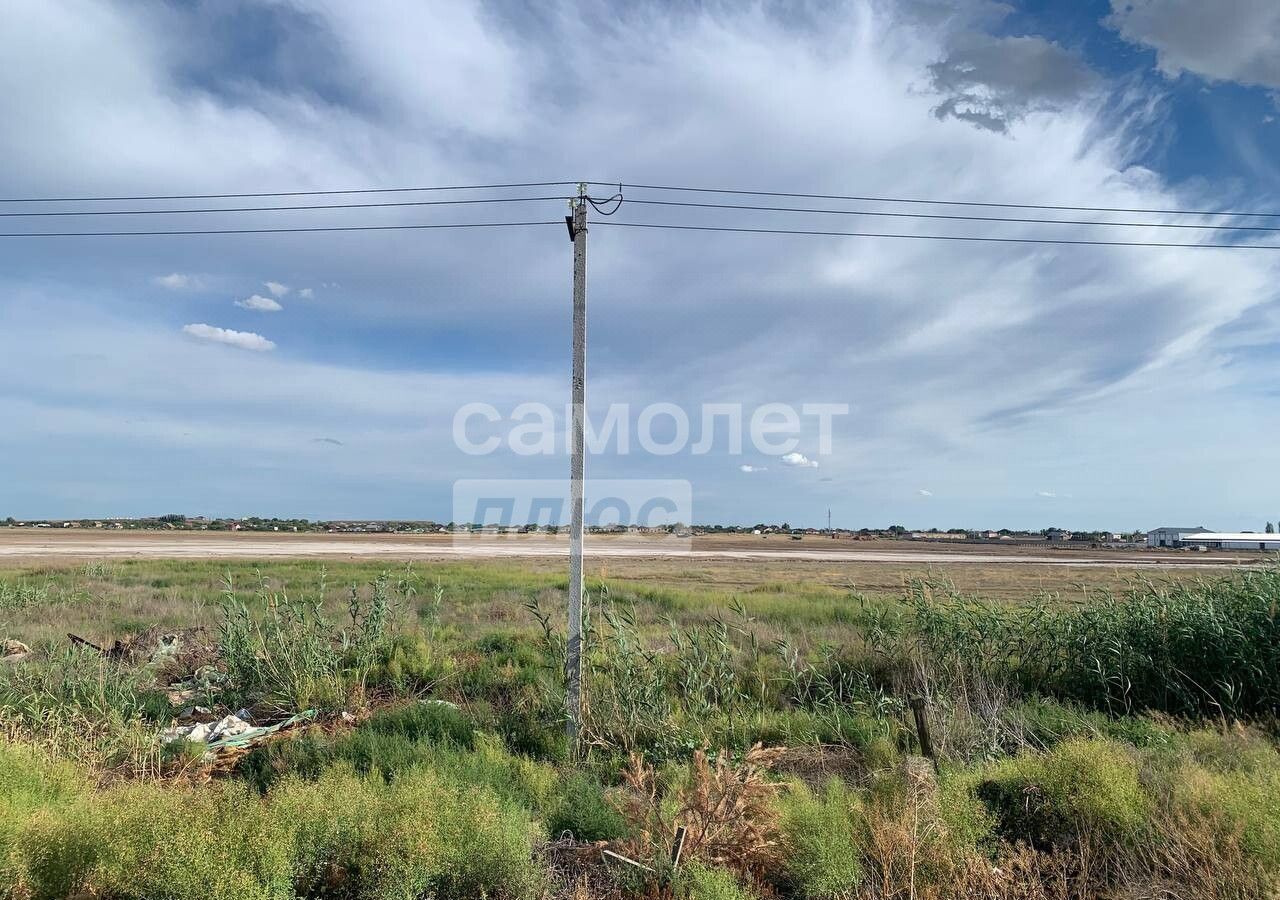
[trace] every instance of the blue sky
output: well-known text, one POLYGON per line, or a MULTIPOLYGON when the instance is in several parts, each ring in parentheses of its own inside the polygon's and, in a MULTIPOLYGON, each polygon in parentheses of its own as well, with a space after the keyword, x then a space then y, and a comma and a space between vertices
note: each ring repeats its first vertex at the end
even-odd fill
MULTIPOLYGON (((584 179, 1095 206, 1280 210, 1280 8, 1268 0, 1124 0, 1070 3, 917 0, 796 4, 547 3, 531 13, 503 3, 279 0, 161 3, 50 0, 1 12, 0 193, 7 197, 225 192, 584 179)), ((697 521, 824 523, 828 506, 837 525, 1142 528, 1199 522, 1218 529, 1258 528, 1280 516, 1278 365, 1280 252, 998 245, 594 229, 590 232, 591 409, 676 402, 697 422, 702 403, 849 403, 826 456, 808 422, 797 447, 818 466, 788 466, 762 453, 598 454, 588 464, 598 476, 689 479, 697 521)), ((563 408, 568 386, 570 248, 562 229, 0 241, 0 516, 53 517, 160 514, 447 518, 456 478, 562 478, 565 456, 466 455, 453 444, 452 418, 462 402, 489 402, 506 414, 525 401, 563 408)), ((308 224, 483 220, 489 211, 388 210, 280 214, 308 224)), ((912 223, 907 228, 960 233, 965 225, 912 223)), ((206 225, 281 221, 216 215, 206 225)), ((146 217, 111 219, 120 229, 155 224, 146 217)), ((554 203, 532 205, 541 219, 564 214, 554 203)), ((989 233, 1018 236, 1020 225, 991 225, 989 233)), ((636 222, 664 215, 631 207, 636 222)), ((756 225, 795 221, 760 213, 756 225)))

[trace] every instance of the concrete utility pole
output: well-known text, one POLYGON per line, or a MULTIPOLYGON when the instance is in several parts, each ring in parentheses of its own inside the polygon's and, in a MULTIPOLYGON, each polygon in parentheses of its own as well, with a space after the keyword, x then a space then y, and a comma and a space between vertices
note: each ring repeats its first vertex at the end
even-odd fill
POLYGON ((567 730, 571 751, 576 750, 581 724, 583 565, 584 514, 584 456, 586 349, 586 269, 587 213, 586 184, 579 184, 579 197, 571 202, 572 214, 566 218, 574 248, 572 354, 572 420, 570 434, 571 464, 570 504, 571 508, 567 651, 566 656, 566 696, 567 730))

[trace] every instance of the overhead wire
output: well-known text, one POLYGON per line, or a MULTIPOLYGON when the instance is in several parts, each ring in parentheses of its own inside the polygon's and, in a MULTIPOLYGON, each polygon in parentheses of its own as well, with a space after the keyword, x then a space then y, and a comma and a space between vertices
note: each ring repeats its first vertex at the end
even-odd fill
MULTIPOLYGON (((1078 212, 1123 213, 1144 214, 1271 218, 1280 218, 1280 212, 1260 212, 1212 210, 1166 209, 1139 207, 1117 207, 1016 203, 1009 202, 858 195, 847 195, 684 186, 633 184, 628 183, 630 189, 788 198, 864 202, 980 207, 1078 212)), ((610 183, 588 182, 588 184, 605 186, 610 183)))
POLYGON ((475 198, 444 200, 391 201, 368 203, 346 203, 281 206, 186 208, 172 209, 89 210, 25 211, 0 211, 0 217, 8 218, 31 217, 59 217, 129 215, 237 213, 250 212, 267 212, 411 207, 446 206, 499 203, 554 201, 564 201, 568 195, 498 198, 475 198))
POLYGON ((453 223, 416 223, 400 224, 300 227, 172 230, 137 231, 100 231, 46 232, 0 232, 0 238, 49 237, 161 236, 244 234, 306 233, 325 232, 350 232, 517 227, 554 225, 563 228, 563 220, 546 221, 520 221, 453 223))
POLYGON ((553 187, 576 185, 580 182, 558 181, 533 182, 381 188, 365 188, 334 190, 306 190, 259 192, 188 194, 117 196, 101 196, 0 198, 0 203, 96 202, 133 201, 228 199, 301 196, 318 196, 423 192, 553 187))
POLYGON ((611 216, 617 213, 621 208, 624 200, 622 184, 619 183, 617 191, 613 196, 606 198, 594 198, 590 196, 584 196, 583 198, 597 213, 607 216, 611 216), (614 204, 611 209, 604 209, 610 203, 614 204))
POLYGON ((1205 249, 1262 250, 1280 250, 1280 244, 1230 244, 1170 242, 1097 240, 1083 239, 917 234, 790 229, 656 223, 602 221, 594 224, 615 227, 658 229, 709 232, 747 233, 784 235, 892 238, 926 240, 1040 244, 1205 249))
POLYGON ((1280 232, 1280 226, 1202 224, 1198 223, 1120 222, 1115 221, 966 215, 956 214, 820 208, 708 203, 627 198, 629 204, 690 208, 717 209, 881 217, 986 222, 1146 228, 1165 228, 1240 231, 1280 232))
MULTIPOLYGON (((847 209, 625 197, 621 182, 611 197, 580 196, 602 217, 615 216, 625 203, 655 207, 814 215, 868 216, 910 219, 1020 224, 1189 229, 1237 232, 1280 232, 1279 226, 1208 223, 1118 221, 922 212, 874 209, 847 209)), ((1280 249, 1280 244, 1190 242, 1008 236, 973 234, 932 234, 652 222, 599 222, 624 227, 711 232, 882 238, 1003 243, 1222 249, 1280 249)), ((557 195, 299 204, 291 205, 143 209, 39 210, 0 211, 3 218, 254 213, 420 207, 561 201, 567 196, 557 195)), ((367 224, 310 226, 0 232, 0 238, 142 236, 351 232, 558 225, 560 221, 367 224)), ((651 185, 628 185, 629 189, 889 203, 933 204, 1017 209, 1229 216, 1280 216, 1272 213, 1233 213, 919 199, 651 185)), ((574 185, 578 182, 513 182, 478 185, 459 185, 314 191, 152 195, 124 197, 3 198, 0 203, 135 201, 339 195, 506 189, 574 185)))

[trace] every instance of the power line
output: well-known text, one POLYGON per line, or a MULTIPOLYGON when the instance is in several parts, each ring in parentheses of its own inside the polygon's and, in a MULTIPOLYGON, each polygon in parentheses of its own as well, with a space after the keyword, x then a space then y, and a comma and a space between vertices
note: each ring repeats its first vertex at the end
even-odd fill
POLYGON ((649 223, 598 221, 596 225, 619 227, 715 232, 817 236, 830 236, 978 242, 1141 247, 1170 248, 1260 250, 1280 250, 1280 244, 1232 244, 1126 241, 959 235, 939 235, 787 229, 649 223))
POLYGON ((296 233, 450 229, 517 227, 554 225, 563 228, 563 220, 528 221, 375 225, 306 227, 219 229, 136 231, 22 232, 0 233, 0 238, 53 237, 159 236, 296 233))
MULTIPOLYGON (((1280 212, 1244 212, 1233 211, 1075 206, 1069 205, 1032 204, 983 201, 964 201, 960 200, 826 194, 659 185, 627 184, 630 189, 790 198, 889 203, 979 207, 1080 212, 1125 213, 1171 215, 1280 218, 1280 212)), ((592 185, 611 186, 608 182, 588 182, 592 185)))
POLYGON ((1280 232, 1280 226, 1257 226, 1181 223, 1127 222, 1018 217, 986 216, 954 214, 899 212, 892 211, 810 208, 735 204, 704 203, 685 201, 671 201, 628 198, 625 203, 674 207, 783 212, 922 219, 1014 223, 1125 227, 1164 228, 1238 231, 1280 232))
MULTIPOLYGON (((1280 212, 1170 209, 1017 203, 988 201, 830 194, 645 184, 629 184, 628 188, 645 190, 842 201, 1059 211, 1268 218, 1280 218, 1280 212)), ((105 196, 16 197, 0 198, 0 203, 107 202, 179 200, 236 199, 279 197, 405 193, 576 186, 578 181, 541 181, 460 185, 445 185, 381 188, 359 188, 335 190, 313 190, 105 196)), ((595 186, 618 187, 618 182, 586 182, 595 186)))
POLYGON ((411 207, 552 201, 563 201, 570 199, 565 195, 555 196, 499 198, 477 198, 423 201, 393 201, 368 203, 313 204, 289 206, 221 207, 166 209, 26 211, 20 212, 0 212, 0 218, 129 215, 230 213, 254 212, 411 207))
MULTIPOLYGON (((943 235, 766 228, 601 221, 599 225, 623 227, 712 232, 815 236, 830 236, 979 242, 1171 248, 1280 250, 1280 244, 1233 244, 1127 241, 962 235, 943 235)), ((563 220, 468 223, 435 223, 345 226, 131 231, 19 232, 0 233, 0 238, 37 238, 211 235, 350 232, 548 226, 563 226, 563 220)))
POLYGON ((554 182, 538 182, 435 186, 329 190, 194 194, 115 196, 0 198, 0 203, 94 202, 175 200, 234 199, 272 197, 397 193, 550 187, 575 185, 579 182, 558 181, 554 182))

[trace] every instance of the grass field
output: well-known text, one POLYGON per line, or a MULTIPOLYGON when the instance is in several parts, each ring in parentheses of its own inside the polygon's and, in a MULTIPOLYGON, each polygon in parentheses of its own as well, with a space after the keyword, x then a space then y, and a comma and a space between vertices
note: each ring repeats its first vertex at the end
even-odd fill
MULTIPOLYGON (((588 560, 588 575, 639 595, 661 597, 688 613, 724 608, 737 597, 759 617, 782 626, 790 615, 806 628, 822 624, 822 616, 838 616, 852 594, 876 599, 900 597, 911 578, 942 577, 962 592, 1017 603, 1043 597, 1082 601, 1092 592, 1123 590, 1140 577, 1165 586, 1201 577, 1209 570, 1187 566, 1135 570, 1117 553, 1114 566, 1075 567, 1058 565, 966 563, 962 551, 951 551, 961 562, 847 562, 804 559, 762 559, 620 558, 588 560)), ((62 636, 68 631, 107 639, 151 625, 170 627, 212 623, 225 576, 245 585, 265 576, 275 584, 311 587, 322 569, 330 573, 330 603, 339 604, 350 583, 367 583, 382 571, 404 567, 405 562, 374 559, 151 559, 103 558, 68 559, 31 557, 0 562, 0 624, 22 641, 62 636)), ((451 602, 442 614, 458 626, 529 621, 520 611, 521 603, 545 590, 566 589, 565 560, 557 558, 525 558, 516 560, 420 561, 412 563, 419 578, 446 586, 451 602)))
POLYGON ((1274 898, 1280 879, 1280 771, 1275 714, 1280 706, 1280 570, 1162 570, 1135 574, 1107 568, 939 566, 913 574, 907 565, 816 561, 612 560, 591 567, 583 740, 572 748, 563 735, 563 561, 379 563, 371 561, 110 560, 6 563, 0 570, 0 636, 30 644, 31 654, 0 667, 0 897, 673 897, 707 900, 754 897, 1097 897, 1274 898), (216 719, 243 708, 256 725, 306 712, 309 719, 246 749, 208 753, 202 743, 161 740, 167 727, 216 719), (910 698, 922 698, 938 767, 922 760, 910 698), (670 856, 676 833, 685 834, 680 866, 670 856), (67 631, 109 651, 70 646, 67 631))

